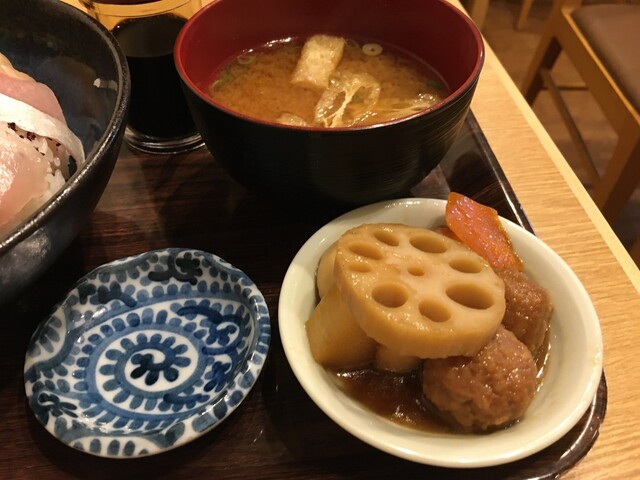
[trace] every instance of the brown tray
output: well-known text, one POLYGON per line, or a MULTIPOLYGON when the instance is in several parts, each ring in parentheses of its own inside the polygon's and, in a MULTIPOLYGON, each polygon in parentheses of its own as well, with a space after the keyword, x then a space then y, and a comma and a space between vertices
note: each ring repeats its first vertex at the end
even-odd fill
MULTIPOLYGON (((0 340, 0 412, 4 421, 0 434, 0 478, 150 478, 249 478, 254 479, 379 478, 552 479, 570 468, 586 454, 596 439, 606 410, 607 390, 603 374, 597 396, 580 422, 563 439, 534 456, 499 467, 465 470, 445 469, 416 464, 385 454, 356 439, 331 421, 307 396, 288 365, 278 336, 277 307, 281 282, 292 258, 307 238, 339 212, 323 216, 287 212, 243 190, 224 173, 205 149, 179 156, 136 155, 124 148, 97 211, 78 239, 37 283, 0 311, 4 327, 0 340), (169 246, 196 248, 215 253, 245 271, 254 280, 266 298, 272 317, 272 340, 269 356, 262 374, 250 395, 224 423, 194 442, 158 456, 122 461, 97 458, 68 448, 47 433, 31 413, 24 394, 22 376, 24 353, 31 333, 78 278, 99 265, 115 259, 169 246)), ((441 165, 407 195, 445 199, 450 190, 458 191, 497 209, 501 215, 532 231, 526 216, 472 114, 470 114, 458 139, 441 165)))

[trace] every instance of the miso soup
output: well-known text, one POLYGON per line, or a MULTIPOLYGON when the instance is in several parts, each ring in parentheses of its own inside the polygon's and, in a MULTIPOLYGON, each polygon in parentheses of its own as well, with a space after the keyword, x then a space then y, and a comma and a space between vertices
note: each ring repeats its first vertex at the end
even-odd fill
POLYGON ((212 99, 229 109, 260 120, 290 125, 324 128, 335 128, 375 124, 408 116, 437 104, 448 95, 449 89, 439 75, 425 63, 388 45, 320 35, 315 35, 307 39, 299 38, 272 42, 243 53, 215 72, 208 88, 212 99))

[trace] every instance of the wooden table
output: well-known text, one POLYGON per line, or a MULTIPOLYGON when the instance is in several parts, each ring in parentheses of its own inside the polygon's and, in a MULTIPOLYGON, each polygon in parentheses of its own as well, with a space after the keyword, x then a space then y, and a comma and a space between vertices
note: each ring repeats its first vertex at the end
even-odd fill
MULTIPOLYGON (((379 452, 349 435, 325 416, 304 393, 287 365, 277 333, 277 300, 281 281, 291 259, 303 242, 326 219, 293 217, 243 191, 218 167, 205 149, 180 156, 155 156, 132 154, 125 146, 100 204, 80 237, 34 289, 41 289, 37 302, 29 291, 11 306, 0 311, 6 329, 0 341, 0 424, 0 478, 417 478, 522 478, 531 472, 531 463, 522 462, 489 472, 436 469, 404 461, 379 452), (107 460, 77 452, 61 444, 44 430, 29 410, 23 389, 22 370, 25 349, 31 332, 78 277, 107 261, 155 248, 187 245, 216 253, 241 268, 258 284, 270 306, 274 336, 266 368, 246 401, 222 425, 191 444, 158 456, 126 461, 107 460)), ((472 106, 476 118, 537 234, 567 261, 584 283, 600 316, 605 344, 605 369, 608 386, 608 408, 597 441, 585 458, 562 477, 571 479, 640 478, 640 396, 636 393, 640 380, 640 320, 640 273, 490 49, 472 106)))
POLYGON ((604 367, 607 377, 609 396, 607 414, 596 443, 586 458, 568 473, 565 478, 585 479, 606 478, 640 478, 640 431, 635 427, 640 420, 640 397, 636 394, 640 380, 640 348, 636 341, 640 332, 637 310, 640 306, 640 272, 620 243, 582 186, 493 53, 489 50, 487 60, 472 107, 490 144, 538 235, 566 260, 586 287, 600 317, 604 341, 604 367))

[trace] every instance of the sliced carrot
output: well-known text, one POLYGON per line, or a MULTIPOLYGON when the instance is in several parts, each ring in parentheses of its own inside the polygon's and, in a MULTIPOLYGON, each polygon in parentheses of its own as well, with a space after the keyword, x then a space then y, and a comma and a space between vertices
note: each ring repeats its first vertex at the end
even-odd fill
POLYGON ((510 240, 500 221, 497 211, 490 207, 481 204, 459 193, 451 192, 448 197, 445 217, 447 225, 462 242, 485 259, 494 269, 513 268, 523 271, 523 263, 514 250, 510 240))

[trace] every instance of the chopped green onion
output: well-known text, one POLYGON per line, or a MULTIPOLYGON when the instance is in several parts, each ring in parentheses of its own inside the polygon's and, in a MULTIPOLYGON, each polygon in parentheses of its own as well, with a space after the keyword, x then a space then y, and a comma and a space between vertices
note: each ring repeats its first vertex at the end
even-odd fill
POLYGON ((443 84, 437 80, 429 78, 427 82, 428 86, 437 90, 443 90, 445 89, 443 84))
POLYGON ((367 43, 362 46, 362 50, 365 55, 370 56, 377 56, 381 54, 383 50, 382 46, 376 43, 367 43))
POLYGON ((238 64, 243 65, 248 65, 254 62, 256 56, 248 54, 244 54, 237 57, 237 60, 238 64))
POLYGON ((346 39, 345 44, 347 47, 352 48, 360 48, 359 44, 354 40, 352 39, 346 39))
POLYGON ((235 78, 233 74, 226 69, 222 71, 222 72, 219 79, 217 79, 211 86, 212 90, 217 90, 227 83, 231 81, 235 78))

